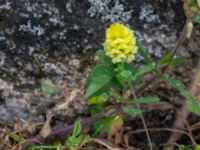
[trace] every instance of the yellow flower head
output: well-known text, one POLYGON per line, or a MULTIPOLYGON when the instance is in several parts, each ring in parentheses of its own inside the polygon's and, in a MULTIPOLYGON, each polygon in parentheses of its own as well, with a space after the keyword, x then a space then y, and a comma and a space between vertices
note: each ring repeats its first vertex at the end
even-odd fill
POLYGON ((136 52, 137 52, 136 39, 134 35, 134 31, 123 25, 118 23, 114 24, 112 24, 106 31, 106 39, 103 45, 105 50, 106 50, 106 55, 112 58, 112 62, 114 63, 118 63, 123 61, 128 62, 132 62, 130 61, 134 60, 136 52))

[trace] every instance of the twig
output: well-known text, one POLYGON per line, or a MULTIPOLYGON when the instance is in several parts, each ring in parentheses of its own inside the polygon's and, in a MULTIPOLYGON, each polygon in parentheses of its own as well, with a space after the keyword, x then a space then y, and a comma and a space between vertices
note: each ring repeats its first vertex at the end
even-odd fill
POLYGON ((188 23, 189 23, 191 19, 187 17, 187 18, 182 31, 174 48, 172 51, 173 53, 173 55, 170 60, 167 66, 168 67, 171 63, 173 59, 177 53, 179 49, 179 48, 185 40, 186 39, 186 35, 188 23))
MULTIPOLYGON (((187 25, 190 20, 191 19, 187 18, 182 31, 175 46, 172 51, 173 55, 167 65, 163 68, 163 72, 165 72, 167 70, 173 59, 176 55, 179 49, 179 48, 182 44, 186 38, 186 35, 187 25)), ((140 93, 144 92, 145 87, 146 88, 152 83, 159 77, 157 74, 152 74, 140 87, 136 89, 136 93, 140 92, 140 93)))
MULTIPOLYGON (((146 133, 147 139, 149 144, 150 150, 153 150, 152 145, 151 139, 148 131, 144 117, 142 113, 140 115, 142 122, 143 125, 146 133)), ((131 89, 134 99, 138 99, 137 98, 132 86, 131 85, 131 89)), ((140 109, 140 105, 138 104, 136 104, 137 108, 140 109)))
MULTIPOLYGON (((54 137, 64 135, 68 135, 72 132, 74 125, 65 125, 67 126, 57 127, 53 128, 51 134, 47 137, 54 137)), ((31 146, 37 143, 42 143, 45 139, 39 134, 37 135, 36 136, 32 138, 27 140, 26 142, 21 145, 21 149, 18 148, 20 147, 18 147, 14 150, 26 150, 27 148, 27 147, 31 146)), ((99 115, 84 119, 81 123, 83 127, 89 126, 95 121, 100 119, 104 117, 105 116, 101 114, 99 115)))
MULTIPOLYGON (((190 112, 188 109, 188 102, 189 101, 185 100, 182 107, 181 112, 180 110, 181 118, 180 115, 177 115, 177 118, 175 122, 174 121, 173 129, 178 129, 180 130, 184 128, 184 122, 183 124, 182 120, 187 120, 187 118, 190 112)), ((190 89, 188 90, 195 95, 194 90, 199 82, 200 82, 200 65, 199 63, 196 74, 195 75, 194 80, 190 89)), ((183 134, 179 133, 174 133, 176 132, 172 133, 168 141, 168 143, 173 143, 177 141, 181 136, 183 134)), ((194 142, 193 144, 195 144, 194 142)))
MULTIPOLYGON (((173 129, 167 128, 148 128, 148 131, 151 132, 158 132, 163 131, 174 132, 184 134, 188 136, 192 142, 193 144, 194 141, 192 140, 194 140, 191 136, 190 134, 185 131, 173 129)), ((146 132, 145 129, 139 129, 135 131, 130 132, 133 134, 141 133, 142 132, 146 132)), ((170 145, 171 143, 167 144, 165 145, 170 145)))
POLYGON ((110 150, 118 150, 120 149, 115 147, 114 149, 114 145, 112 148, 111 146, 113 145, 108 144, 105 140, 95 139, 97 138, 91 138, 88 142, 92 141, 96 143, 100 144, 104 146, 110 150))
POLYGON ((196 130, 200 129, 200 122, 196 123, 192 125, 191 126, 191 130, 194 131, 192 130, 196 130))
POLYGON ((192 129, 189 124, 187 120, 188 119, 184 120, 182 121, 184 121, 187 128, 188 132, 193 139, 192 143, 194 144, 192 145, 197 145, 197 144, 194 138, 193 137, 192 129))
POLYGON ((159 76, 157 74, 153 74, 147 79, 146 80, 144 83, 145 84, 143 84, 136 89, 135 92, 138 93, 142 94, 145 90, 143 90, 149 86, 149 85, 155 81, 155 78, 156 80, 159 76))

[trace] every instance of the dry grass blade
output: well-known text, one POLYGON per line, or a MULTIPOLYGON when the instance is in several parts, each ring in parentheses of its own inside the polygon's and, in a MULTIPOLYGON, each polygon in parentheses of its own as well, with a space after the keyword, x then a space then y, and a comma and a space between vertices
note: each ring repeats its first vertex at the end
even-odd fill
MULTIPOLYGON (((168 128, 148 128, 148 131, 151 132, 158 132, 165 131, 170 132, 183 134, 188 136, 193 144, 194 143, 195 143, 194 139, 190 134, 185 131, 179 130, 168 128)), ((145 132, 145 129, 139 129, 135 131, 133 131, 129 134, 135 134, 143 132, 145 132)), ((167 143, 166 145, 171 145, 171 143, 167 143)))
POLYGON ((89 140, 104 146, 110 150, 121 150, 114 145, 107 141, 103 139, 99 139, 93 138, 89 140))

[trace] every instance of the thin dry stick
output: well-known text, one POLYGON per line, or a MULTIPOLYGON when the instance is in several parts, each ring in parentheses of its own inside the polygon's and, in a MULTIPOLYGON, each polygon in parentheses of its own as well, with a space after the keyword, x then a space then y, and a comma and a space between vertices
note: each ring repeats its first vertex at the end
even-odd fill
MULTIPOLYGON (((151 139, 148 131, 144 117, 142 113, 141 112, 140 116, 145 130, 147 138, 149 144, 150 150, 153 150, 152 145, 151 139)), ((131 85, 131 89, 134 99, 138 99, 137 98, 132 86, 131 85)), ((140 105, 138 104, 136 104, 137 108, 140 109, 140 105)))
POLYGON ((103 140, 98 139, 94 138, 91 138, 88 142, 92 141, 96 143, 100 144, 104 146, 110 150, 121 150, 118 148, 111 147, 111 145, 110 145, 103 140))
MULTIPOLYGON (((186 34, 188 22, 192 19, 188 18, 187 18, 182 31, 175 46, 172 51, 173 53, 173 55, 168 64, 163 68, 163 72, 165 72, 167 70, 173 59, 176 55, 180 47, 185 40, 186 38, 186 34)), ((144 92, 144 89, 148 87, 148 85, 149 85, 155 81, 159 76, 156 74, 154 74, 150 76, 140 87, 135 90, 137 94, 139 91, 142 95, 142 92, 144 92)))
MULTIPOLYGON (((173 129, 175 129, 182 130, 184 127, 184 122, 183 124, 182 120, 187 120, 187 118, 190 112, 189 113, 188 106, 188 102, 186 99, 185 102, 184 101, 183 106, 180 112, 181 116, 183 117, 180 117, 180 115, 177 115, 177 118, 175 122, 174 121, 173 129)), ((188 90, 195 95, 195 93, 194 92, 197 85, 200 81, 200 65, 199 63, 197 70, 197 71, 195 75, 194 80, 190 89, 188 90)), ((177 133, 175 132, 173 133, 172 133, 168 141, 168 143, 174 143, 180 138, 182 134, 181 133, 177 133)), ((193 143, 194 145, 195 147, 195 143, 193 143)))
MULTIPOLYGON (((193 137, 192 129, 187 120, 184 120, 184 122, 191 137, 193 137)), ((193 145, 197 145, 197 144, 194 138, 193 139, 193 145)))
MULTIPOLYGON (((47 137, 55 137, 63 135, 68 135, 72 132, 74 125, 68 125, 64 126, 58 128, 58 127, 53 128, 51 134, 47 137)), ((27 148, 28 147, 37 143, 42 143, 45 139, 39 134, 34 137, 27 140, 26 141, 26 142, 22 144, 21 148, 18 147, 14 150, 26 150, 27 148)), ((88 118, 87 118, 82 121, 81 122, 82 126, 90 126, 93 122, 98 120, 104 117, 104 115, 100 115, 102 114, 95 116, 88 118)))
MULTIPOLYGON (((163 131, 174 132, 183 134, 187 135, 190 139, 192 143, 195 142, 193 138, 190 134, 185 131, 172 129, 168 128, 148 128, 148 131, 151 132, 158 132, 163 131)), ((130 132, 133 134, 141 133, 142 132, 146 132, 145 129, 139 129, 135 131, 130 132)), ((169 144, 165 144, 167 145, 171 145, 171 143, 169 144)))
POLYGON ((196 123, 190 126, 192 131, 195 130, 196 130, 200 129, 200 122, 196 123))

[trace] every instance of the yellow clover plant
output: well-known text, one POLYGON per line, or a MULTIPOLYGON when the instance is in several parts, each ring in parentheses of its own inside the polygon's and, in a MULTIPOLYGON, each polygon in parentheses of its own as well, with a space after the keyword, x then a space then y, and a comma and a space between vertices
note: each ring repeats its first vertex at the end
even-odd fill
POLYGON ((113 63, 128 62, 128 63, 134 60, 135 58, 135 54, 136 54, 138 49, 136 45, 136 38, 134 35, 134 31, 123 25, 118 23, 114 23, 116 24, 112 24, 106 31, 106 37, 105 41, 103 45, 105 50, 106 50, 106 55, 112 58, 112 61, 113 63))

